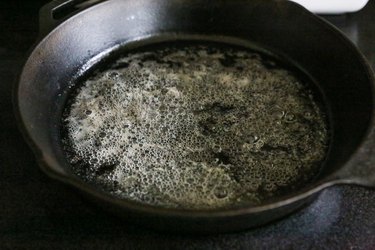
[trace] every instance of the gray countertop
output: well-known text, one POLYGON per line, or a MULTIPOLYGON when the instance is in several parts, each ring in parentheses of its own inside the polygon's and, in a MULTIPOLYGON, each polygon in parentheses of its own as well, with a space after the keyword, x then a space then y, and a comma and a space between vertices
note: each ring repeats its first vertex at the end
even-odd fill
MULTIPOLYGON (((352 186, 336 186, 323 191, 316 201, 304 209, 284 219, 264 227, 235 234, 208 236, 189 236, 161 234, 137 228, 99 210, 83 200, 75 191, 49 179, 39 170, 32 153, 21 137, 12 113, 11 96, 12 85, 19 73, 26 52, 36 39, 38 8, 48 1, 1 1, 0 6, 0 148, 0 249, 146 249, 369 249, 375 249, 375 190, 352 186)), ((375 1, 371 1, 363 11, 350 15, 325 17, 347 34, 375 68, 375 1)))

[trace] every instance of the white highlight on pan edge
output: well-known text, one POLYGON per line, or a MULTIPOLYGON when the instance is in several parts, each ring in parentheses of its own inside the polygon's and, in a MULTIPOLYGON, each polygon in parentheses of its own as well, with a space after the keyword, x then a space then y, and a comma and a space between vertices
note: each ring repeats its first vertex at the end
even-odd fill
POLYGON ((360 10, 367 4, 369 0, 290 0, 292 1, 302 5, 303 6, 313 12, 320 14, 339 14, 344 13, 355 12, 360 10))

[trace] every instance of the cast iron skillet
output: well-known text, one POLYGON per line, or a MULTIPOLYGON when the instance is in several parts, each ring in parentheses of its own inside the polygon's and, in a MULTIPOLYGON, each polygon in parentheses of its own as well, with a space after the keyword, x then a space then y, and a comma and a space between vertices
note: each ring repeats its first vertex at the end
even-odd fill
POLYGON ((15 92, 15 108, 20 126, 35 153, 41 167, 49 176, 76 188, 96 203, 134 223, 161 230, 180 232, 207 233, 237 231, 261 225, 286 215, 308 203, 323 189, 336 184, 356 184, 366 186, 375 186, 374 129, 374 79, 370 67, 355 46, 335 28, 296 4, 280 0, 222 0, 218 1, 178 0, 110 0, 94 4, 90 2, 76 6, 80 1, 53 1, 41 10, 41 31, 44 36, 34 48, 25 65, 15 92), (60 140, 60 122, 61 113, 69 91, 69 83, 111 51, 121 46, 137 46, 155 42, 187 39, 230 41, 241 44, 249 42, 286 56, 315 79, 326 101, 332 130, 330 149, 325 163, 317 180, 287 197, 281 197, 274 202, 255 207, 208 211, 195 211, 159 208, 118 199, 105 194, 88 185, 70 173, 69 165, 62 152, 60 140), (63 16, 67 6, 78 8, 75 14, 57 21, 58 16, 63 16))

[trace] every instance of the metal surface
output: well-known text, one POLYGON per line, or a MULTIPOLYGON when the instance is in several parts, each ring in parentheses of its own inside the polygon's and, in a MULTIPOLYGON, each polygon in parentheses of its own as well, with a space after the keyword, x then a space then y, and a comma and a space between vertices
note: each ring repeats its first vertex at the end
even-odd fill
POLYGON ((159 229, 179 229, 183 231, 196 231, 205 232, 238 230, 261 224, 289 213, 302 205, 321 189, 340 182, 373 185, 374 166, 366 154, 373 138, 367 137, 366 146, 342 168, 341 167, 360 145, 363 137, 372 124, 373 106, 373 82, 372 75, 365 62, 356 49, 340 34, 320 20, 292 4, 271 1, 266 3, 254 2, 253 5, 239 1, 224 5, 209 5, 190 2, 181 8, 182 1, 155 5, 147 1, 140 1, 138 5, 133 2, 121 1, 111 1, 92 8, 76 16, 63 24, 37 46, 25 67, 18 92, 22 119, 25 123, 26 129, 33 141, 43 153, 44 170, 54 177, 71 184, 88 193, 122 215, 127 209, 127 216, 159 229), (217 34, 251 40, 286 54, 298 63, 318 80, 330 106, 334 129, 332 149, 320 182, 295 196, 276 203, 254 208, 232 211, 219 211, 211 213, 197 212, 196 213, 157 209, 116 200, 106 197, 80 182, 70 177, 62 166, 67 166, 59 152, 56 121, 64 99, 59 97, 67 87, 65 83, 82 67, 92 54, 98 54, 102 51, 122 42, 117 38, 133 40, 160 31, 172 33, 176 32, 217 34), (137 20, 133 22, 126 22, 129 28, 124 30, 118 20, 108 19, 108 11, 115 16, 120 16, 122 21, 137 20), (220 18, 221 9, 231 9, 237 16, 227 16, 223 22, 220 18), (81 26, 99 19, 103 21, 101 27, 81 26), (287 16, 293 16, 306 26, 292 24, 287 16), (65 51, 70 51, 75 57, 62 57, 65 51), (251 24, 247 29, 238 25, 244 21, 251 24), (67 66, 57 73, 60 64, 67 66), (318 59, 315 54, 320 52, 325 52, 318 59), (270 12, 275 18, 268 22, 270 12), (133 16, 140 11, 144 11, 143 15, 133 16), (167 15, 171 9, 175 10, 173 15, 167 15), (111 41, 104 34, 112 34, 111 41), (136 25, 143 29, 131 30, 136 25), (247 17, 247 13, 254 13, 253 17, 247 17), (44 64, 43 69, 35 61, 44 64), (356 91, 352 93, 354 80, 356 91), (42 85, 53 82, 57 85, 42 85), (40 97, 41 92, 49 94, 40 97), (312 37, 320 38, 311 42, 312 37), (41 131, 51 131, 49 135, 41 131), (355 124, 349 119, 356 120, 355 124))

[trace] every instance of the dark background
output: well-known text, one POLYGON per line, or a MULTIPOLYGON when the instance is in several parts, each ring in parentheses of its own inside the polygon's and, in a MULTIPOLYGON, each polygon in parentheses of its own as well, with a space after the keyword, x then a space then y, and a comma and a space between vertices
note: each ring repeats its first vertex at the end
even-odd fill
MULTIPOLYGON (((47 178, 37 167, 33 155, 17 130, 12 111, 11 98, 11 90, 29 49, 35 41, 38 33, 38 9, 49 1, 9 1, 0 0, 0 249, 212 249, 363 249, 370 250, 375 249, 375 190, 348 186, 333 187, 323 192, 313 204, 289 217, 265 227, 236 234, 209 236, 189 236, 161 234, 135 227, 101 211, 87 203, 75 191, 47 178)), ((325 17, 348 35, 353 42, 357 44, 373 66, 375 66, 375 2, 371 1, 364 10, 356 14, 331 17, 325 17)))

